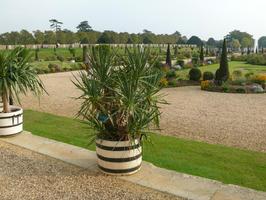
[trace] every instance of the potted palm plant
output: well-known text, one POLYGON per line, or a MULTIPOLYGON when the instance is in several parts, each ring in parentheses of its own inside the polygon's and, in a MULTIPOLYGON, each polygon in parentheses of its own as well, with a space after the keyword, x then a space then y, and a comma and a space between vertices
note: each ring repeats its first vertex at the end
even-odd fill
POLYGON ((78 115, 83 117, 88 123, 90 128, 96 131, 92 138, 96 143, 96 149, 98 166, 104 173, 125 175, 135 173, 140 169, 142 161, 142 138, 148 135, 151 128, 159 128, 159 120, 160 114, 158 105, 164 102, 161 95, 158 93, 160 89, 159 83, 162 76, 160 70, 155 67, 156 59, 151 57, 150 50, 137 48, 126 50, 126 56, 118 56, 106 46, 100 46, 90 49, 89 57, 89 63, 90 69, 88 73, 82 71, 75 79, 74 83, 78 89, 82 91, 82 95, 78 99, 83 101, 78 115), (115 66, 118 62, 121 66, 115 66))
POLYGON ((23 128, 23 109, 17 106, 9 105, 9 101, 10 97, 15 98, 20 104, 19 97, 19 93, 25 94, 29 91, 33 92, 35 95, 39 96, 44 90, 43 84, 37 75, 37 72, 33 69, 29 63, 31 56, 29 50, 20 47, 8 52, 0 52, 0 93, 1 97, 0 112, 0 136, 13 135, 22 132, 23 128))

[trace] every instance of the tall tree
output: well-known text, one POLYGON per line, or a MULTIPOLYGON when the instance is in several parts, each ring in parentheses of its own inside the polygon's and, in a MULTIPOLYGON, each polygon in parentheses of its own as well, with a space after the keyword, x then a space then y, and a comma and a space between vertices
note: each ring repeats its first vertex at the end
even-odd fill
POLYGON ((43 44, 45 40, 45 35, 42 31, 38 30, 37 30, 32 33, 34 33, 35 43, 38 44, 43 44))
POLYGON ((199 37, 195 36, 192 36, 187 42, 187 44, 200 46, 204 43, 202 41, 199 37))
POLYGON ((209 46, 212 47, 216 47, 217 42, 216 42, 214 38, 209 38, 207 42, 205 43, 209 46))
POLYGON ((241 45, 238 39, 232 39, 231 43, 231 47, 232 47, 234 51, 238 51, 240 49, 241 45))
POLYGON ((55 32, 62 30, 61 29, 61 24, 62 26, 63 22, 61 22, 55 19, 52 19, 48 21, 51 23, 50 27, 55 30, 55 32))
POLYGON ((80 24, 76 27, 78 30, 78 32, 89 32, 93 30, 92 28, 88 23, 88 21, 84 21, 80 22, 80 24))
POLYGON ((240 43, 242 48, 247 48, 249 46, 254 46, 254 40, 252 35, 246 32, 242 32, 238 30, 235 30, 231 32, 230 31, 229 35, 231 39, 237 39, 240 43))
POLYGON ((61 26, 63 23, 55 19, 52 19, 48 21, 52 24, 50 26, 53 30, 54 28, 56 39, 56 47, 58 47, 59 40, 58 37, 58 32, 61 31, 61 26))
POLYGON ((248 46, 247 49, 247 54, 249 55, 251 53, 250 46, 248 46))
POLYGON ((266 48, 266 36, 262 36, 264 37, 259 38, 258 43, 259 48, 266 48))
POLYGON ((227 50, 226 39, 224 39, 223 45, 221 58, 220 62, 220 66, 218 70, 216 72, 215 77, 216 83, 220 85, 224 82, 227 81, 230 75, 229 70, 227 54, 227 50))

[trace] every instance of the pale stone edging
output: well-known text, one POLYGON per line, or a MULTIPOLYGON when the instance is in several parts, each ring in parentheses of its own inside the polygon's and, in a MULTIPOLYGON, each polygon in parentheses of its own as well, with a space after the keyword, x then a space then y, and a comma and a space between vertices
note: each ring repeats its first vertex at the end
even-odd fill
MULTIPOLYGON (((266 200, 266 193, 257 191, 250 189, 232 185, 226 185, 217 181, 199 177, 188 175, 165 169, 159 168, 147 162, 143 162, 142 169, 137 174, 130 176, 123 176, 118 178, 125 180, 160 191, 169 193, 181 197, 192 200, 266 200)), ((98 171, 95 152, 91 151, 71 145, 45 138, 33 135, 27 131, 13 137, 6 137, 0 139, 2 141, 28 149, 63 161, 74 165, 94 171, 98 171)))

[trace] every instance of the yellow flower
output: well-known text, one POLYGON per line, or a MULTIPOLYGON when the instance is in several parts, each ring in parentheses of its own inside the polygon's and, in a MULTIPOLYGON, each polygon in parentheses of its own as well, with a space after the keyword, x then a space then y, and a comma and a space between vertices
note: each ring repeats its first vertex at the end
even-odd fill
POLYGON ((208 80, 204 81, 201 81, 201 89, 203 90, 208 88, 210 84, 210 81, 208 80))
POLYGON ((262 81, 264 81, 265 83, 266 79, 266 74, 259 74, 255 76, 255 80, 262 81))
POLYGON ((165 87, 168 86, 168 80, 166 78, 162 78, 160 81, 161 86, 165 87))

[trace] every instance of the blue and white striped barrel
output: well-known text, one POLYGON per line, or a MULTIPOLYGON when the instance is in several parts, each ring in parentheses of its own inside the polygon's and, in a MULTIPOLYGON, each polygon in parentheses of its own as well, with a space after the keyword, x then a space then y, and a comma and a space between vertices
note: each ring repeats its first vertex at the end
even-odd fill
POLYGON ((142 158, 142 150, 141 145, 139 140, 129 141, 109 141, 100 139, 96 139, 96 148, 97 158, 98 168, 105 173, 113 175, 129 175, 135 173, 141 168, 142 158))
POLYGON ((23 112, 22 108, 14 106, 11 106, 11 112, 9 113, 0 113, 0 136, 4 136, 11 135, 19 133, 23 131, 23 112))

